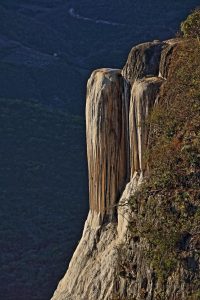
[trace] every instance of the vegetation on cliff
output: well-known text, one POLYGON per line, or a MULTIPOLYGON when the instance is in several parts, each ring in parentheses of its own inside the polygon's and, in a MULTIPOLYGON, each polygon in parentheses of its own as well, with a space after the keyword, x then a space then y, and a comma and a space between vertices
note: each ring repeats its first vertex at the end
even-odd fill
POLYGON ((169 76, 161 91, 159 103, 153 111, 149 120, 150 126, 149 147, 146 155, 150 176, 130 201, 133 213, 133 218, 130 227, 131 234, 134 239, 143 240, 147 243, 145 258, 154 271, 156 280, 161 286, 157 299, 166 299, 165 288, 167 282, 177 270, 182 270, 182 281, 187 287, 187 299, 200 299, 200 274, 199 270, 200 238, 200 156, 199 152, 200 146, 200 48, 199 41, 195 38, 199 35, 200 18, 195 19, 196 27, 189 31, 190 20, 200 15, 198 10, 188 17, 186 21, 181 24, 185 36, 175 49, 172 56, 169 76))
POLYGON ((86 108, 86 127, 88 162, 90 189, 90 211, 84 228, 83 235, 70 263, 67 272, 58 286, 52 299, 57 300, 63 299, 126 300, 186 300, 199 298, 199 256, 200 240, 199 236, 200 210, 198 199, 200 166, 198 150, 199 146, 199 98, 200 94, 199 83, 200 68, 199 43, 196 38, 183 37, 162 42, 157 41, 141 44, 132 48, 125 66, 122 71, 110 69, 101 69, 93 72, 88 82, 86 108), (112 217, 116 205, 117 207, 117 222, 112 217), (120 186, 120 181, 127 184, 124 190, 120 186), (99 212, 103 217, 100 221, 99 212))
POLYGON ((200 8, 194 10, 194 12, 188 16, 188 17, 185 21, 181 23, 181 30, 184 36, 185 37, 200 38, 200 8))

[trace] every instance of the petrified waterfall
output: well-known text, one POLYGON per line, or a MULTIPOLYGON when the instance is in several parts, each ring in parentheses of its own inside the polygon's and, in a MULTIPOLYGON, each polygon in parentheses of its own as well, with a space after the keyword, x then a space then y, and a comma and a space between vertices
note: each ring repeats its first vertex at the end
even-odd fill
POLYGON ((147 122, 150 110, 153 108, 156 98, 163 80, 157 77, 147 77, 151 75, 158 75, 161 52, 161 43, 155 42, 143 44, 132 49, 124 70, 102 69, 94 71, 88 81, 87 90, 86 113, 86 126, 89 186, 90 209, 101 214, 101 217, 108 216, 112 217, 127 180, 133 177, 135 172, 143 174, 145 170, 145 166, 144 155, 148 139, 148 127, 147 122), (133 62, 134 57, 136 61, 133 62))
POLYGON ((129 121, 130 143, 130 156, 131 178, 135 175, 134 174, 139 172, 143 176, 146 169, 145 156, 145 152, 147 148, 149 127, 148 123, 148 119, 150 112, 154 105, 161 85, 164 81, 162 79, 155 77, 151 77, 140 80, 135 81, 132 87, 131 93, 130 104, 129 121))
POLYGON ((124 188, 127 181, 128 171, 128 130, 128 99, 126 96, 126 83, 123 78, 120 70, 104 69, 94 71, 88 82, 87 89, 86 116, 87 155, 88 159, 89 185, 90 209, 102 215, 108 215, 112 216, 116 204, 124 188))
MULTIPOLYGON (((67 272, 54 293, 53 300, 110 300, 116 292, 121 295, 121 300, 125 297, 128 284, 123 278, 119 279, 118 270, 119 266, 118 251, 121 243, 127 243, 127 230, 130 214, 127 200, 134 194, 146 171, 145 152, 147 147, 149 130, 148 121, 150 112, 153 108, 158 97, 161 86, 165 81, 168 75, 171 56, 177 42, 175 39, 165 42, 155 41, 151 43, 146 43, 135 47, 131 50, 126 64, 123 70, 101 69, 93 72, 88 82, 87 89, 86 116, 87 153, 88 159, 90 210, 84 229, 82 237, 69 265, 67 272)), ((133 295, 132 299, 140 299, 141 282, 142 278, 141 271, 149 282, 148 299, 151 299, 153 283, 153 277, 141 260, 139 248, 132 254, 140 267, 137 273, 137 280, 131 288, 133 295)))

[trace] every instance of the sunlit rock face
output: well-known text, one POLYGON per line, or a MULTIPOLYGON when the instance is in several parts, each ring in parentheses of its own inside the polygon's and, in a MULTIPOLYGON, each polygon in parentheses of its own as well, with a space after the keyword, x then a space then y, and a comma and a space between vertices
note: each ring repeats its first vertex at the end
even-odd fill
POLYGON ((146 172, 145 153, 148 146, 148 139, 149 127, 148 122, 150 113, 158 101, 161 88, 167 77, 171 59, 171 55, 175 48, 176 43, 173 39, 162 43, 158 41, 143 44, 135 47, 131 50, 126 64, 123 70, 103 69, 94 71, 88 81, 87 90, 86 113, 86 129, 89 181, 90 211, 84 229, 82 237, 69 265, 68 270, 56 289, 52 300, 110 300, 115 299, 112 295, 120 294, 121 299, 134 299, 141 300, 140 292, 145 278, 147 286, 147 299, 151 300, 154 292, 154 276, 141 255, 141 250, 145 248, 145 244, 142 240, 135 242, 129 239, 128 232, 130 213, 128 202, 140 185, 146 172), (138 267, 133 275, 137 280, 131 281, 119 276, 121 258, 120 254, 121 244, 124 245, 123 257, 138 267))
POLYGON ((88 82, 87 89, 86 114, 87 155, 88 159, 89 185, 90 209, 99 213, 103 216, 108 215, 112 216, 115 207, 124 188, 127 181, 128 173, 128 156, 129 152, 128 147, 128 99, 126 96, 126 83, 123 78, 120 70, 106 69, 102 69, 93 72, 88 82))
POLYGON ((117 263, 116 231, 115 224, 111 222, 103 225, 103 227, 99 225, 99 215, 95 212, 90 211, 83 230, 83 235, 69 265, 67 272, 59 284, 53 296, 52 300, 105 300, 109 298, 114 288, 117 263))
POLYGON ((135 80, 141 79, 147 76, 158 76, 159 74, 159 66, 162 48, 163 48, 163 43, 158 41, 153 41, 155 42, 150 42, 138 45, 138 46, 133 47, 129 54, 128 59, 123 69, 122 73, 124 77, 131 85, 133 84, 135 80))
POLYGON ((163 81, 162 76, 159 77, 160 69, 160 64, 162 68, 162 73, 166 73, 168 68, 168 61, 172 52, 170 45, 163 42, 155 41, 138 45, 132 48, 128 57, 128 59, 122 71, 123 76, 129 85, 130 87, 130 98, 129 121, 129 131, 130 153, 130 167, 131 179, 136 173, 143 177, 146 167, 145 160, 144 158, 148 141, 148 120, 150 112, 154 105, 163 81), (161 62, 161 56, 162 58, 162 65, 161 62))
POLYGON ((143 78, 145 79, 135 81, 132 87, 131 92, 130 104, 129 117, 129 126, 130 148, 130 158, 131 174, 131 178, 133 177, 135 172, 143 175, 146 169, 145 156, 145 152, 147 148, 149 127, 148 120, 151 111, 154 105, 161 86, 163 82, 162 78, 154 77, 149 78, 143 78))

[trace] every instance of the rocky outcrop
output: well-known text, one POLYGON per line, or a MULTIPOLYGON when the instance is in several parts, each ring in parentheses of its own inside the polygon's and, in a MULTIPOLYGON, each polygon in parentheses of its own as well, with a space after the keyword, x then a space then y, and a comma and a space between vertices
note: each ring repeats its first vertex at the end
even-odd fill
POLYGON ((162 49, 164 44, 163 43, 158 41, 153 41, 155 42, 150 42, 138 45, 138 46, 132 48, 128 57, 128 59, 123 69, 122 73, 124 77, 131 85, 133 84, 135 80, 141 79, 147 76, 151 76, 151 77, 160 75, 159 74, 159 68, 160 60, 162 49))
POLYGON ((101 216, 95 212, 90 211, 84 227, 83 234, 78 246, 73 255, 66 274, 60 282, 51 300, 111 300, 113 294, 119 291, 119 288, 123 290, 123 285, 119 280, 119 262, 120 256, 119 250, 126 237, 128 225, 129 211, 127 204, 127 199, 134 193, 139 182, 139 177, 135 176, 127 185, 120 199, 118 211, 118 222, 107 222, 102 225, 101 216))
POLYGON ((86 116, 87 146, 89 181, 90 211, 84 228, 83 235, 69 265, 68 271, 59 284, 51 300, 90 300, 127 299, 129 294, 134 299, 142 299, 140 293, 143 286, 148 286, 146 299, 152 299, 154 284, 153 273, 145 263, 140 250, 144 245, 138 244, 139 240, 131 240, 128 235, 128 230, 130 214, 128 200, 133 195, 142 181, 146 170, 146 165, 144 156, 148 142, 148 117, 158 98, 160 88, 168 71, 171 50, 165 50, 166 43, 156 41, 134 47, 129 54, 128 60, 123 70, 102 69, 93 72, 88 82, 87 91, 86 116), (122 258, 121 254, 124 249, 122 243, 127 248, 123 259, 131 257, 140 269, 134 271, 136 275, 120 269, 122 258), (129 278, 138 278, 142 280, 134 281, 129 278), (120 295, 120 298, 115 298, 115 295, 120 295), (158 76, 162 73, 162 78, 158 76), (128 274, 128 277, 122 274, 128 274))
POLYGON ((52 299, 61 300, 80 300, 97 299, 101 300, 108 299, 112 292, 115 282, 115 277, 117 264, 116 263, 117 259, 116 236, 116 228, 115 224, 111 222, 106 224, 102 227, 99 223, 99 215, 95 212, 90 212, 84 227, 83 235, 70 263, 66 274, 60 282, 56 291, 52 299))
POLYGON ((121 74, 121 70, 102 69, 93 72, 88 82, 87 89, 86 116, 87 155, 88 159, 89 187, 90 209, 101 214, 102 218, 106 215, 113 217, 114 209, 125 186, 128 176, 128 156, 129 152, 128 147, 128 98, 126 94, 127 89, 125 81, 121 74))
POLYGON ((150 77, 140 80, 136 80, 133 85, 131 91, 130 103, 129 118, 129 127, 130 149, 130 158, 131 174, 131 178, 133 177, 135 172, 143 175, 146 169, 145 156, 145 152, 147 147, 148 139, 148 133, 149 129, 148 120, 149 115, 155 103, 161 86, 163 82, 162 78, 154 77, 150 77))
POLYGON ((161 53, 159 69, 159 77, 161 77, 165 79, 167 79, 168 75, 168 73, 170 65, 173 52, 177 45, 181 40, 177 38, 176 39, 172 39, 165 42, 163 46, 163 48, 161 53))

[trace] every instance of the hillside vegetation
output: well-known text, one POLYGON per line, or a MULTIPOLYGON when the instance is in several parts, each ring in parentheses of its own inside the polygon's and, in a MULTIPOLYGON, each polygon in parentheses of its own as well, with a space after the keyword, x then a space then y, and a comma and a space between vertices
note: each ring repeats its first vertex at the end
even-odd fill
MULTIPOLYGON (((161 287, 156 299, 168 299, 165 294, 167 281, 175 273, 182 269, 182 282, 186 287, 188 299, 200 299, 200 272, 199 267, 200 245, 200 123, 200 46, 195 29, 200 23, 200 17, 191 30, 186 33, 184 29, 184 37, 174 51, 168 79, 162 89, 159 103, 152 113, 150 120, 150 129, 149 148, 147 152, 147 160, 150 177, 141 187, 134 197, 130 199, 133 214, 137 216, 130 225, 131 237, 147 242, 148 246, 145 255, 147 261, 154 271, 156 279, 161 287)), ((182 29, 186 27, 186 23, 200 12, 196 10, 182 25, 182 29)))

